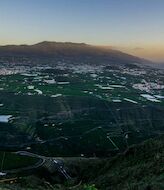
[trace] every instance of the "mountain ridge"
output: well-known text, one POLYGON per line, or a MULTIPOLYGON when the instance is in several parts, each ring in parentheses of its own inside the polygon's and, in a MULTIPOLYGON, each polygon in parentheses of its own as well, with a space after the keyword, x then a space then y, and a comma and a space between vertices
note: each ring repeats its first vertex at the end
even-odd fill
POLYGON ((44 41, 31 45, 10 45, 0 46, 0 56, 2 57, 6 56, 19 57, 23 56, 28 57, 39 57, 60 58, 64 58, 78 61, 80 60, 84 61, 99 62, 104 62, 117 63, 115 62, 122 63, 143 63, 150 62, 146 60, 135 56, 124 53, 118 50, 115 50, 111 48, 108 49, 98 46, 91 45, 83 43, 61 42, 54 42, 44 41))

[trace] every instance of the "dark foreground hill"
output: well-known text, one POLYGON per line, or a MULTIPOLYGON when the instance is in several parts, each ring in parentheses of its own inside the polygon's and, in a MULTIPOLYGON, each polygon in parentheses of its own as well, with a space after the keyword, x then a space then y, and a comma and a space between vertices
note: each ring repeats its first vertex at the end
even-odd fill
POLYGON ((131 147, 124 153, 112 158, 104 159, 89 159, 69 158, 65 158, 64 161, 71 175, 75 177, 74 183, 70 182, 63 181, 62 184, 55 185, 52 179, 55 179, 55 176, 51 176, 51 183, 45 180, 46 176, 42 175, 42 178, 34 176, 26 177, 22 178, 17 184, 1 184, 0 186, 3 190, 7 190, 11 189, 15 190, 24 189, 40 189, 67 190, 71 189, 78 190, 135 190, 164 190, 164 136, 160 137, 148 140, 141 144, 136 146, 131 147))
POLYGON ((54 58, 58 60, 64 60, 74 62, 81 61, 79 62, 98 63, 105 63, 103 62, 112 63, 143 63, 148 62, 140 58, 118 51, 112 49, 108 49, 100 47, 90 45, 82 43, 72 43, 68 42, 64 43, 58 42, 45 42, 47 41, 32 45, 14 45, 0 46, 0 57, 15 57, 20 58, 18 57, 35 58, 54 58))

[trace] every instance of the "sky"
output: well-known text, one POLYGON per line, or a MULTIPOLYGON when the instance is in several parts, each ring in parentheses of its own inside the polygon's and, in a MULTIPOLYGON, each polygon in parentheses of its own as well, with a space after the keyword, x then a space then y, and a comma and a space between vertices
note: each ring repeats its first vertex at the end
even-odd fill
POLYGON ((0 45, 13 44, 34 44, 42 41, 81 42, 96 45, 112 46, 114 48, 122 50, 132 54, 164 63, 164 0, 0 0, 0 45))

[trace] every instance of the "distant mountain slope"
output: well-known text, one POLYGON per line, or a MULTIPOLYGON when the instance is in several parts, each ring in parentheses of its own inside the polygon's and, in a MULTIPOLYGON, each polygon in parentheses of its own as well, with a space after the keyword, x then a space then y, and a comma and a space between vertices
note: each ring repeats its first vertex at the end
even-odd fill
POLYGON ((141 63, 148 62, 142 59, 116 50, 103 48, 103 47, 94 46, 82 43, 72 43, 68 42, 64 43, 58 42, 49 42, 45 41, 37 44, 31 45, 14 45, 0 46, 0 57, 4 56, 21 57, 23 56, 28 57, 44 57, 60 59, 66 59, 74 61, 85 61, 99 63, 103 61, 110 63, 141 63))

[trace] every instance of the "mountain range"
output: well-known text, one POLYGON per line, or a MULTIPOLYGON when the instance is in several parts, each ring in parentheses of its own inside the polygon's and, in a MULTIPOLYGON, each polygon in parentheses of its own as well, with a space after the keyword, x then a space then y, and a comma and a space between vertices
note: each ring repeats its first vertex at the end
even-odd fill
POLYGON ((59 42, 51 42, 45 41, 32 45, 12 45, 0 46, 0 57, 14 57, 43 58, 47 58, 64 59, 74 61, 79 61, 99 63, 103 62, 112 63, 147 63, 148 61, 141 58, 136 57, 122 52, 117 50, 114 50, 110 48, 105 48, 98 46, 89 45, 84 43, 59 42))

